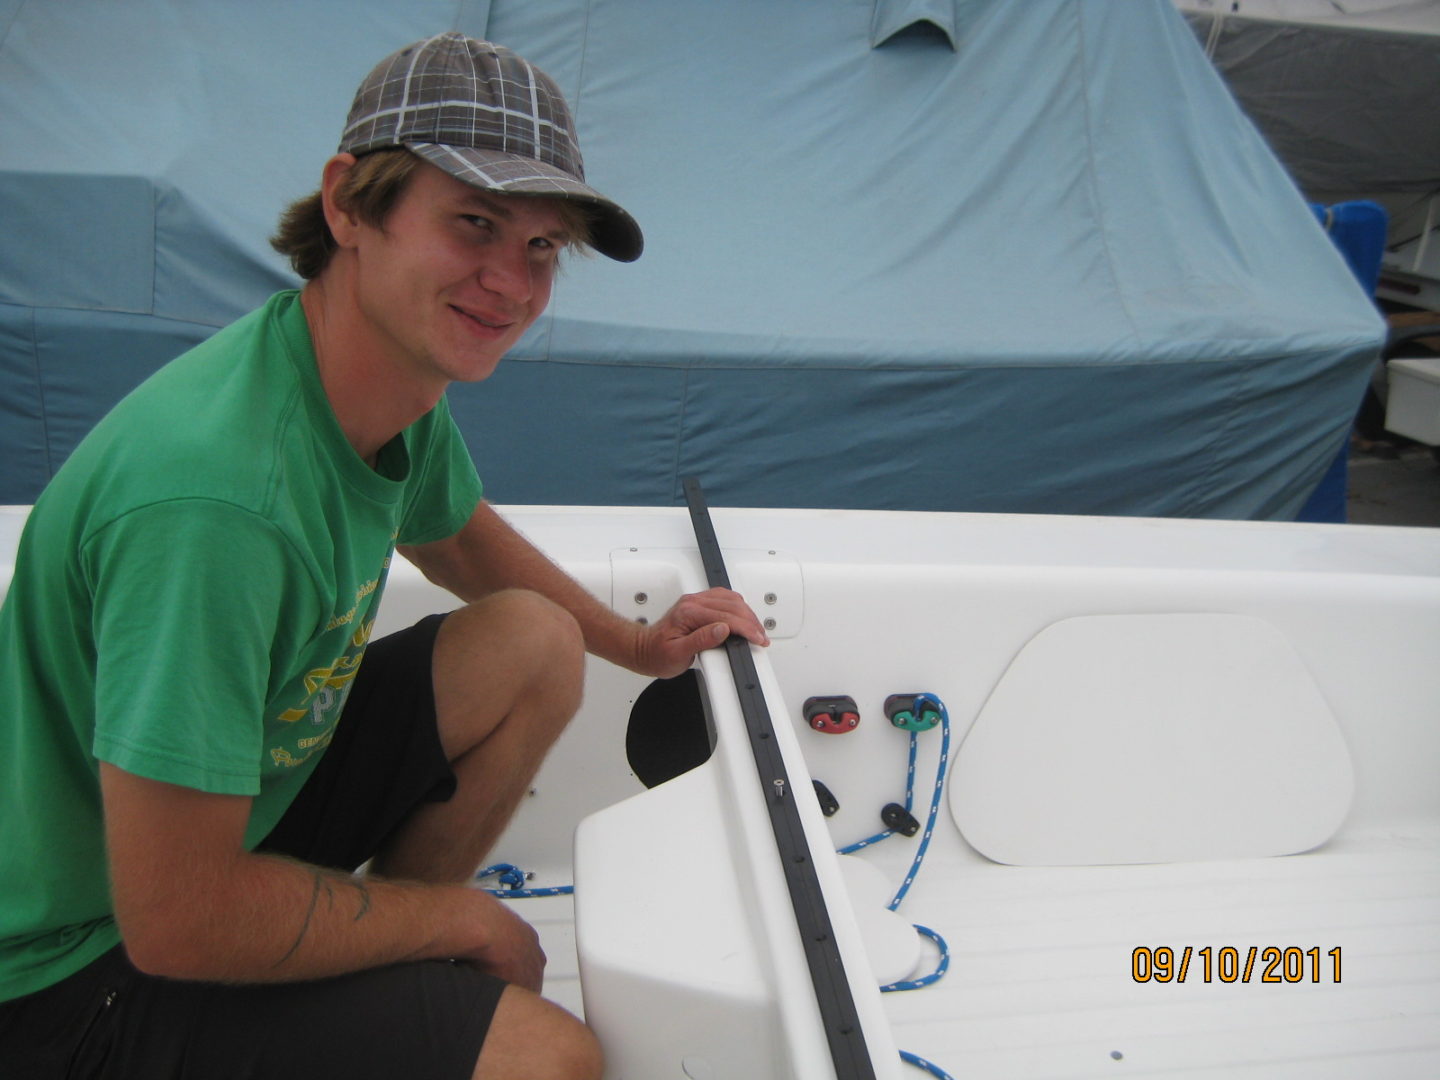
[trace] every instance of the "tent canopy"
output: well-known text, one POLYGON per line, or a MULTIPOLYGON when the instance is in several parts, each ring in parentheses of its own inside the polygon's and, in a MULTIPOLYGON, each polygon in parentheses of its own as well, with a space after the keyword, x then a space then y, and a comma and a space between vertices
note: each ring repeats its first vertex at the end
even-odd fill
POLYGON ((451 405, 496 502, 663 505, 678 501, 680 477, 698 474, 717 504, 1278 518, 1293 516, 1342 444, 1385 328, 1281 167, 1229 96, 1180 14, 1166 1, 866 0, 667 2, 662 18, 645 0, 414 0, 406 4, 309 0, 276 7, 168 0, 39 5, 0 0, 0 198, 8 226, 0 270, 0 502, 30 502, 92 423, 151 370, 296 279, 265 242, 284 204, 314 189, 360 78, 385 53, 447 27, 507 44, 552 74, 574 106, 590 181, 632 212, 646 231, 646 255, 632 266, 584 256, 568 262, 548 312, 489 381, 451 388, 451 405))

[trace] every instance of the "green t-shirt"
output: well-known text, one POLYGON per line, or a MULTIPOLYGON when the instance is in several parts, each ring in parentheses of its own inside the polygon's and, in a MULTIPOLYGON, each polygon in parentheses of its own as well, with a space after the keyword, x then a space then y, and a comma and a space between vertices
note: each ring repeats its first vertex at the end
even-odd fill
POLYGON ((368 639, 395 544, 429 542, 457 533, 481 498, 480 483, 444 400, 384 447, 371 470, 347 443, 322 388, 298 293, 285 292, 163 368, 119 404, 84 440, 37 501, 25 528, 0 627, 0 1001, 32 993, 76 971, 119 942, 107 883, 98 759, 140 776, 216 793, 254 796, 246 846, 267 836, 328 744, 368 639))

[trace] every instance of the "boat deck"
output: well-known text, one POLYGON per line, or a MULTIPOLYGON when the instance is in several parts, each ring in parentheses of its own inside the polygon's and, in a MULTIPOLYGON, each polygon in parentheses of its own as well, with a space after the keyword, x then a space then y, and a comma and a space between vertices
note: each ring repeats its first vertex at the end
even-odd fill
MULTIPOLYGON (((1323 1080, 1343 1077, 1432 1078, 1440 1055, 1440 828, 1423 824, 1343 838, 1305 855, 1202 863, 1064 868, 1003 866, 980 859, 943 818, 923 867, 899 913, 938 932, 948 941, 951 962, 945 978, 925 988, 883 995, 898 1047, 927 1058, 957 1078, 1207 1077, 1323 1080), (1168 974, 1162 965, 1132 967, 1135 948, 1174 950, 1168 974), (1289 972, 1264 952, 1292 949, 1289 972)), ((574 943, 573 901, 568 896, 515 901, 540 929, 549 959, 545 994, 576 1012, 583 1012, 574 943)), ((898 884, 913 857, 913 842, 891 839, 862 855, 898 884)), ((936 952, 926 943, 919 975, 933 969, 936 952)))
POLYGON ((898 1046, 932 1059, 955 1076, 1016 1077, 1212 1076, 1239 1077, 1433 1077, 1440 1048, 1440 831, 1431 826, 1345 839, 1303 856, 1207 863, 1063 868, 1009 867, 978 863, 952 830, 936 836, 937 851, 900 909, 908 918, 941 931, 951 946, 951 971, 938 983, 919 991, 885 995, 898 1046), (1138 947, 1174 949, 1167 982, 1160 967, 1132 969, 1132 952, 1138 947), (1301 949, 1288 974, 1278 964, 1265 983, 1264 949, 1301 949), (1186 947, 1192 949, 1182 983, 1179 972, 1186 947), (1219 954, 1227 946, 1238 950, 1235 962, 1219 954), (1258 957, 1244 978, 1250 948, 1258 957))

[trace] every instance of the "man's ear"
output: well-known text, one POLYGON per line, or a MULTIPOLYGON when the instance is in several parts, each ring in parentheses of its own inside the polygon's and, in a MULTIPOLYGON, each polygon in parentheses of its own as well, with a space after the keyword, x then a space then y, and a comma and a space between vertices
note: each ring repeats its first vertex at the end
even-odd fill
POLYGON ((333 156, 326 162, 322 175, 321 193, 323 210, 327 224, 338 247, 343 248, 350 246, 359 223, 353 212, 341 206, 337 200, 336 193, 358 160, 350 153, 341 153, 333 156))

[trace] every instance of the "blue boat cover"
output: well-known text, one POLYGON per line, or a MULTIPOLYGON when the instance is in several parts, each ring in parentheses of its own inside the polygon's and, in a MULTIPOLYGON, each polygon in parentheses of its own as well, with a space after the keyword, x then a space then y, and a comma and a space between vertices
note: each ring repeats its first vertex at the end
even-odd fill
POLYGON ((1277 161, 1233 101, 1170 0, 726 0, 348 0, 259 5, 206 0, 72 0, 64 4, 0 3, 0 502, 30 502, 90 426, 149 371, 296 280, 266 241, 284 204, 314 189, 360 78, 389 50, 448 27, 508 44, 551 73, 575 107, 590 180, 640 219, 648 250, 633 266, 577 257, 559 280, 550 310, 490 381, 452 388, 451 403, 495 502, 666 505, 679 501, 680 477, 698 474, 715 504, 1291 519, 1341 448, 1384 336, 1383 322, 1277 161))

